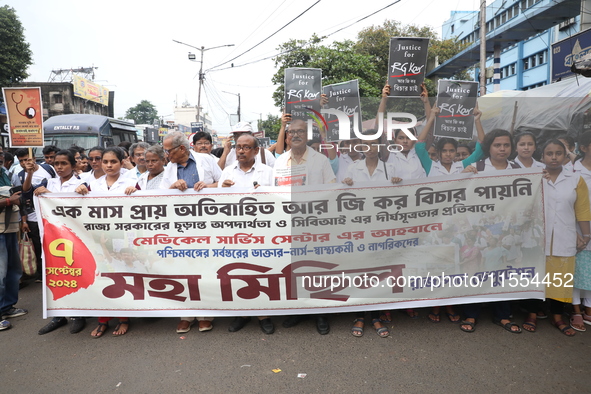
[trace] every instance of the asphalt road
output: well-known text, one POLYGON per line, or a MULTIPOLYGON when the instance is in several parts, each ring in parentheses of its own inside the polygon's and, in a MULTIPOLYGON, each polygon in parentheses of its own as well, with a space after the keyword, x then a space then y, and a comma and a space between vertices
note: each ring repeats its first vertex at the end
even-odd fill
MULTIPOLYGON (((28 315, 11 319, 13 329, 1 332, 0 393, 80 393, 113 392, 138 393, 168 392, 247 393, 292 392, 316 393, 402 392, 407 393, 442 392, 532 392, 539 393, 570 392, 589 392, 588 374, 591 369, 591 331, 568 338, 550 325, 548 320, 539 321, 537 333, 512 334, 491 323, 489 312, 486 308, 473 334, 462 333, 458 326, 444 319, 440 324, 429 323, 423 308, 418 319, 411 319, 402 313, 394 312, 390 338, 382 339, 367 325, 364 337, 354 338, 349 331, 353 318, 351 314, 331 315, 331 333, 324 336, 318 335, 313 319, 288 329, 281 327, 282 317, 273 317, 277 329, 273 335, 264 335, 255 320, 238 333, 228 333, 229 318, 216 318, 212 332, 199 332, 195 329, 186 334, 176 334, 177 318, 134 318, 129 333, 122 337, 112 337, 109 330, 103 338, 92 339, 89 332, 96 326, 96 319, 90 318, 86 329, 78 334, 69 334, 68 325, 41 337, 37 332, 47 321, 42 320, 41 284, 31 284, 21 290, 19 306, 30 310, 28 315)), ((523 313, 515 309, 515 321, 523 322, 523 313)))

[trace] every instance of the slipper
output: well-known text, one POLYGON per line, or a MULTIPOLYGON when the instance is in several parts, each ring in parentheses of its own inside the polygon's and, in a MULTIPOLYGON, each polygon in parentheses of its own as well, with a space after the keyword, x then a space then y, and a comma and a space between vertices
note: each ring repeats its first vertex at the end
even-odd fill
POLYGON ((388 328, 384 326, 379 328, 375 328, 375 324, 381 322, 380 319, 373 319, 372 322, 373 325, 374 323, 374 328, 376 329, 376 333, 382 338, 387 338, 390 334, 388 328))
POLYGON ((517 334, 521 333, 522 331, 518 324, 511 322, 505 324, 501 323, 501 320, 493 320, 493 323, 502 327, 506 330, 512 333, 517 334), (518 329, 519 330, 515 331, 511 329, 513 327, 517 327, 518 329))
POLYGON ((455 313, 446 313, 447 316, 450 322, 455 323, 461 322, 460 321, 460 315, 455 313))
POLYGON ((573 314, 570 319, 570 326, 575 330, 581 332, 585 332, 586 330, 583 318, 581 314, 573 314), (575 327, 575 325, 583 326, 582 327, 582 329, 580 328, 575 327))
POLYGON ((440 314, 438 313, 432 313, 432 312, 428 314, 428 318, 430 322, 435 323, 439 323, 440 321, 440 314))
POLYGON ((415 319, 419 318, 419 313, 413 309, 411 308, 407 309, 406 308, 406 312, 409 317, 413 319, 415 319))
POLYGON ((545 312, 541 311, 537 312, 537 319, 547 319, 548 317, 548 316, 545 312))
POLYGON ((591 315, 583 314, 583 320, 584 324, 589 325, 591 325, 591 315))
MULTIPOLYGON (((391 313, 388 311, 384 311, 386 312, 382 312, 382 313, 380 316, 380 320, 383 322, 387 323, 391 323, 392 322, 391 313)), ((588 324, 591 324, 591 320, 590 323, 588 324)))
POLYGON ((523 329, 528 332, 532 332, 532 333, 536 332, 537 326, 537 321, 535 318, 527 317, 522 325, 523 329))
POLYGON ((476 322, 470 322, 465 320, 460 322, 460 329, 465 332, 471 333, 475 331, 475 328, 476 322), (468 329, 464 328, 465 324, 466 325, 471 327, 468 329))
MULTIPOLYGON (((360 337, 363 336, 364 330, 364 328, 363 327, 359 327, 353 326, 351 329, 351 334, 356 337, 360 337)), ((354 324, 358 323, 359 322, 364 322, 364 320, 363 318, 359 318, 354 320, 354 324)))
POLYGON ((118 324, 117 324, 113 333, 113 336, 118 337, 124 335, 128 332, 130 325, 130 321, 128 320, 120 320, 118 324), (116 334, 121 328, 122 325, 127 325, 127 329, 121 334, 116 334))
POLYGON ((98 325, 93 332, 96 331, 96 336, 91 333, 91 337, 95 339, 102 337, 105 332, 109 326, 108 323, 98 323, 98 325))
POLYGON ((571 333, 573 334, 568 334, 567 332, 568 330, 572 330, 572 328, 563 321, 561 320, 559 321, 552 321, 551 324, 557 328, 565 335, 571 337, 575 335, 575 332, 571 333), (561 330, 560 326, 564 326, 561 330))

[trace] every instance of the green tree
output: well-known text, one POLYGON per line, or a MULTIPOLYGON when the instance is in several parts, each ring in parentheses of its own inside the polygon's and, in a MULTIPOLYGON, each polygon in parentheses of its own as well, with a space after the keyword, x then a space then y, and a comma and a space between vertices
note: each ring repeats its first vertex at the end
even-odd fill
POLYGON ((155 106, 150 102, 146 100, 142 100, 139 104, 127 110, 125 116, 128 119, 133 119, 136 124, 152 124, 157 117, 157 110, 155 106))
POLYGON ((32 53, 28 44, 25 40, 24 29, 13 8, 6 5, 0 8, 0 86, 9 86, 21 82, 29 76, 27 72, 28 67, 33 63, 32 58, 32 53))
MULTIPOLYGON (((430 27, 422 27, 415 25, 403 25, 401 22, 393 20, 385 20, 383 25, 373 26, 368 27, 362 30, 358 34, 358 39, 355 45, 354 50, 361 54, 369 55, 376 64, 377 71, 382 76, 384 83, 387 77, 389 54, 389 43, 391 37, 424 37, 430 39, 427 60, 427 65, 435 65, 436 60, 441 64, 455 55, 465 48, 468 44, 462 44, 455 39, 441 40, 435 30, 430 27)), ((436 86, 429 79, 425 79, 425 83, 431 97, 436 96, 436 86)), ((457 73, 452 79, 465 80, 471 80, 468 70, 457 73)))
POLYGON ((272 82, 279 85, 273 95, 274 102, 277 107, 282 108, 284 100, 284 72, 286 68, 296 67, 322 68, 322 84, 325 85, 359 79, 360 97, 377 96, 381 92, 380 78, 372 58, 368 55, 359 54, 353 50, 355 42, 349 40, 333 43, 327 46, 318 44, 321 39, 314 34, 310 40, 291 40, 281 45, 278 49, 284 54, 277 56, 274 60, 278 70, 272 78, 272 82))
POLYGON ((273 115, 269 113, 266 119, 258 121, 258 130, 265 130, 265 137, 270 137, 271 140, 276 140, 281 126, 281 117, 279 116, 273 115))

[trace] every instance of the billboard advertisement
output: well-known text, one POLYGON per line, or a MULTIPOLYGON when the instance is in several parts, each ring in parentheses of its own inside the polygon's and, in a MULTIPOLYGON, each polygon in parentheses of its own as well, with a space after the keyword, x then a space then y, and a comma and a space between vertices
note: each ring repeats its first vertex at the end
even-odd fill
POLYGON ((74 88, 74 94, 75 96, 107 106, 109 101, 109 90, 106 88, 89 80, 76 75, 73 75, 72 83, 74 88))

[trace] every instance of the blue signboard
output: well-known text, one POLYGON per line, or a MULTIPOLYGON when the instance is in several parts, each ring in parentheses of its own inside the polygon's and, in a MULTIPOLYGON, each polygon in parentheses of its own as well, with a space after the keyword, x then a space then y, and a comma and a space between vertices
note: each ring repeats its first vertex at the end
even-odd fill
POLYGON ((573 75, 570 69, 573 63, 584 59, 591 55, 591 30, 587 30, 573 36, 558 42, 552 45, 552 82, 573 75))
POLYGON ((191 132, 194 133, 200 132, 204 131, 203 124, 203 122, 191 122, 191 132))

